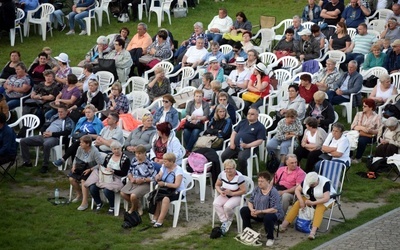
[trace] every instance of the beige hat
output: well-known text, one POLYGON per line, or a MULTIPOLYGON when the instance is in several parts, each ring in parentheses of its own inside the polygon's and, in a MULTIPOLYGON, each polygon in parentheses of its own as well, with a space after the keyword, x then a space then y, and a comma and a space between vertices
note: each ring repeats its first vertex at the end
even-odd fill
POLYGON ((310 30, 308 29, 304 29, 296 34, 300 35, 298 36, 307 35, 311 35, 312 34, 310 30))
POLYGON ((384 125, 387 127, 392 127, 397 125, 398 123, 398 122, 397 118, 393 117, 389 117, 385 122, 384 120, 384 125))
POLYGON ((394 40, 394 41, 391 45, 391 47, 399 46, 400 44, 400 39, 398 39, 394 40))

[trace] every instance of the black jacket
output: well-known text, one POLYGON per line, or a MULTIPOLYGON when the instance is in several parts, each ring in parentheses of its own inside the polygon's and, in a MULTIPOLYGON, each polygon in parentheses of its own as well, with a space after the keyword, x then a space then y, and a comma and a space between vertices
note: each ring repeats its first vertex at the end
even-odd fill
MULTIPOLYGON (((320 120, 319 126, 328 132, 329 124, 333 123, 335 118, 333 106, 330 104, 328 100, 324 100, 324 101, 322 104, 322 110, 321 114, 322 116, 320 120)), ((305 117, 312 117, 312 113, 316 105, 314 100, 312 101, 311 101, 306 111, 306 113, 305 117)))

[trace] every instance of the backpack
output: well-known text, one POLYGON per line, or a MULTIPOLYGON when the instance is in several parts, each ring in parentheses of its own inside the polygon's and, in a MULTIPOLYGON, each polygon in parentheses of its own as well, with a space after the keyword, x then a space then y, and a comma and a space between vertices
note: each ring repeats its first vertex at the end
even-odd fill
POLYGON ((270 151, 269 153, 268 151, 268 159, 269 159, 266 164, 266 169, 269 173, 274 174, 276 172, 280 165, 280 161, 276 155, 274 151, 270 151))
POLYGON ((203 173, 204 169, 204 164, 208 163, 208 159, 203 155, 199 153, 192 152, 189 156, 188 158, 188 162, 194 173, 203 173))
POLYGON ((221 228, 222 227, 214 227, 211 232, 210 237, 212 239, 221 238, 223 235, 221 228))
POLYGON ((141 224, 142 220, 138 212, 137 211, 133 211, 131 214, 127 212, 124 213, 124 221, 122 225, 121 226, 126 229, 130 228, 135 227, 140 224, 141 224))

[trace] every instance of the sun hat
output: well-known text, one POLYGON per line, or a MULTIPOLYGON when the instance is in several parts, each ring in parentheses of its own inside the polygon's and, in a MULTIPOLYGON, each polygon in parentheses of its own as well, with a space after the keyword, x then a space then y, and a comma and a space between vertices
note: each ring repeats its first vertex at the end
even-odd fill
POLYGON ((263 74, 268 74, 267 70, 268 71, 266 66, 262 63, 258 63, 255 67, 258 71, 265 73, 263 74))
POLYGON ((214 62, 218 62, 217 57, 213 56, 212 56, 210 57, 209 58, 209 62, 208 60, 209 63, 214 62))
POLYGON ((300 35, 298 36, 307 35, 311 35, 312 34, 310 30, 308 29, 304 29, 296 34, 300 35))
POLYGON ((245 59, 242 57, 237 57, 236 60, 236 64, 245 64, 245 59))
POLYGON ((56 56, 55 59, 64 63, 68 63, 69 61, 68 55, 65 53, 60 53, 59 56, 56 56))

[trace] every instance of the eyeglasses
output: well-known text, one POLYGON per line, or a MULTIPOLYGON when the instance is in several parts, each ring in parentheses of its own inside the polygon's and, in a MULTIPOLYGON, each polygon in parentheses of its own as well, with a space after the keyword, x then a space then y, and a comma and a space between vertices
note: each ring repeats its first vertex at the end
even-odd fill
POLYGON ((163 103, 169 103, 169 101, 167 100, 163 100, 163 103))
POLYGON ((256 115, 256 113, 248 113, 248 115, 256 115))

